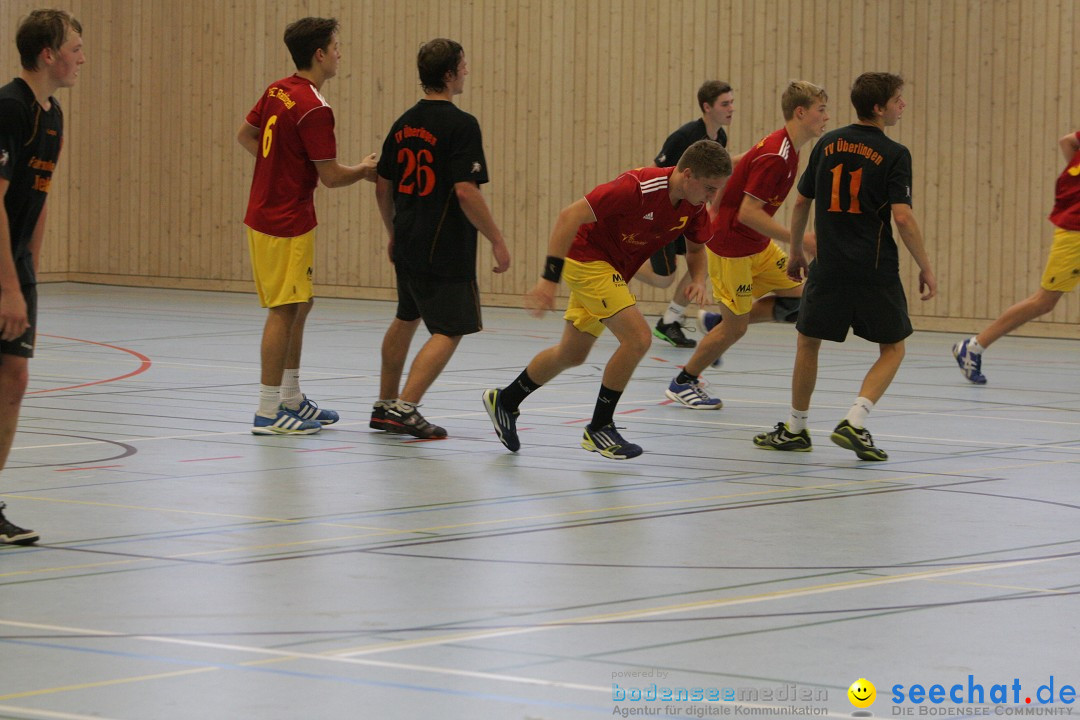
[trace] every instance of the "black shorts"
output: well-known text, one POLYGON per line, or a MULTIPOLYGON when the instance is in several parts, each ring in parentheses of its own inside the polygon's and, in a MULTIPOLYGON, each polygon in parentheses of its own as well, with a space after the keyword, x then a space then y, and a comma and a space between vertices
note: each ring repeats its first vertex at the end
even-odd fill
POLYGON ((676 255, 685 255, 687 251, 685 237, 681 236, 675 240, 658 250, 650 257, 650 261, 652 268, 657 275, 664 276, 675 274, 677 267, 676 255))
POLYGON ((812 272, 805 285, 796 327, 799 332, 810 337, 839 342, 845 341, 849 327, 858 336, 874 343, 890 344, 900 342, 913 332, 908 313, 905 293, 899 278, 875 285, 857 285, 832 282, 819 282, 812 272))
POLYGON ((36 284, 30 284, 21 286, 22 294, 26 303, 29 327, 21 336, 11 341, 0 340, 0 354, 5 354, 28 358, 32 358, 34 354, 34 348, 36 340, 37 298, 36 284))
POLYGON ((478 286, 475 279, 458 280, 416 275, 397 270, 398 305, 396 317, 407 323, 421 318, 430 333, 455 337, 475 333, 482 329, 481 313, 478 286))

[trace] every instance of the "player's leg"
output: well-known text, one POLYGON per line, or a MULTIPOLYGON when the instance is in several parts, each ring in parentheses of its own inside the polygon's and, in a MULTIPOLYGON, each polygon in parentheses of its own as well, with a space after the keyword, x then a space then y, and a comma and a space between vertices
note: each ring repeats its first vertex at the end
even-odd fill
MULTIPOLYGON (((696 346, 696 341, 687 338, 682 324, 687 307, 690 303, 686 292, 692 280, 688 272, 684 272, 680 278, 668 307, 653 329, 653 335, 675 347, 692 348, 696 346)), ((678 269, 678 256, 686 254, 685 238, 680 237, 657 251, 649 261, 655 274, 663 274, 672 279, 676 276, 678 269)))
POLYGON ((639 456, 643 452, 640 446, 626 441, 615 426, 613 417, 618 403, 640 361, 647 353, 651 343, 650 330, 644 318, 636 306, 629 306, 605 320, 604 324, 619 339, 619 345, 606 364, 592 419, 583 434, 582 447, 612 459, 628 459, 639 456))
POLYGON ((977 336, 957 342, 953 347, 953 354, 965 378, 976 384, 985 384, 987 380, 981 371, 982 352, 1003 336, 1017 329, 1026 323, 1052 311, 1064 293, 1073 291, 1080 283, 1080 232, 1055 228, 1053 241, 1042 276, 1039 289, 1029 297, 1011 306, 977 336))
MULTIPOLYGON (((0 472, 4 468, 14 440, 22 402, 28 383, 28 357, 8 353, 5 349, 0 355, 0 472)), ((41 538, 36 531, 19 527, 4 517, 5 504, 0 501, 0 544, 28 545, 36 542, 41 538)), ((31 332, 36 321, 31 318, 31 332)))

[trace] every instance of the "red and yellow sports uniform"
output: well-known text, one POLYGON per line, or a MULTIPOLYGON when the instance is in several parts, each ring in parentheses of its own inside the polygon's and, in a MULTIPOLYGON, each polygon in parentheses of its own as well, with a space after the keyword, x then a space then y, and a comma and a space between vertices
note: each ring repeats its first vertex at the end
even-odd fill
POLYGON ((309 301, 312 296, 312 271, 314 231, 317 224, 313 195, 319 177, 313 162, 336 159, 333 110, 310 81, 295 75, 271 84, 247 116, 246 122, 260 130, 260 141, 245 221, 247 227, 254 277, 262 306, 269 307, 309 301))
MULTIPOLYGON (((1055 204, 1049 219, 1056 226, 1054 238, 1041 281, 1041 287, 1049 291, 1070 292, 1080 284, 1080 151, 1076 151, 1057 181, 1055 191, 1055 204)), ((1080 132, 1076 136, 1080 141, 1080 132)))
POLYGON ((754 299, 774 290, 795 287, 800 283, 791 280, 786 273, 787 255, 774 241, 737 220, 738 213, 745 194, 761 200, 766 213, 773 217, 786 198, 796 180, 799 158, 785 127, 767 136, 743 156, 725 187, 712 226, 713 238, 708 242, 709 258, 709 272, 715 299, 723 303, 737 315, 749 313, 754 299))
POLYGON ((669 179, 675 168, 663 168, 641 168, 625 172, 613 181, 599 185, 584 197, 597 220, 581 226, 567 255, 563 275, 571 291, 568 308, 564 317, 579 330, 598 337, 603 331, 602 321, 637 302, 628 289, 627 284, 644 262, 659 249, 681 236, 703 245, 711 235, 705 205, 696 206, 682 199, 673 207, 669 193, 669 179))

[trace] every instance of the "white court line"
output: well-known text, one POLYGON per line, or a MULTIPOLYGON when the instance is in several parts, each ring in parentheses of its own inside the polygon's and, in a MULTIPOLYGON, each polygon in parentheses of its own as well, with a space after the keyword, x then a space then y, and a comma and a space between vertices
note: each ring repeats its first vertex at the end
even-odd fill
MULTIPOLYGON (((312 653, 149 635, 129 635, 122 633, 0 619, 0 626, 102 637, 124 637, 129 639, 275 657, 287 660, 307 660, 393 669, 545 687, 610 693, 610 687, 589 685, 519 676, 369 659, 362 657, 404 650, 522 635, 583 625, 602 624, 808 596, 973 573, 1055 562, 1065 558, 1040 558, 990 565, 985 564, 919 572, 881 578, 869 578, 789 590, 782 590, 741 597, 704 601, 550 622, 534 626, 487 631, 465 632, 413 641, 387 643, 351 650, 312 653)), ((850 718, 850 714, 818 716, 850 718)))
POLYGON ((93 716, 35 709, 34 708, 0 705, 0 712, 16 713, 32 717, 41 718, 48 720, 117 720, 96 714, 93 716))

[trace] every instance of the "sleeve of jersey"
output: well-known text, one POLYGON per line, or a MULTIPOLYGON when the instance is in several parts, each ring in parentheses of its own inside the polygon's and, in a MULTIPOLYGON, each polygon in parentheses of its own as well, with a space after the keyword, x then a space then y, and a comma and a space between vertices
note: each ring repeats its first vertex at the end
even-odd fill
POLYGON ((0 178, 10 181, 13 176, 16 152, 18 145, 18 138, 25 136, 27 131, 24 115, 15 103, 2 103, 0 107, 0 178))
POLYGON ((703 209, 694 216, 684 236, 699 244, 706 244, 712 237, 712 224, 709 219, 708 212, 703 209))
POLYGON ((612 181, 598 186, 584 196, 590 206, 597 221, 610 217, 630 212, 642 205, 640 185, 637 179, 628 174, 624 174, 612 181))
POLYGON ((904 147, 902 152, 896 160, 889 172, 888 182, 889 204, 912 204, 911 186, 912 182, 912 164, 911 153, 904 147))
POLYGON ((394 179, 394 166, 396 162, 395 144, 393 141, 394 132, 392 128, 383 143, 377 166, 377 172, 379 176, 388 179, 394 179))
POLYGON ((300 121, 298 125, 298 132, 308 157, 312 161, 321 161, 335 159, 337 155, 334 131, 334 116, 331 108, 327 106, 321 106, 309 111, 300 121))
POLYGON ((787 166, 784 160, 778 155, 765 155, 754 160, 749 172, 749 176, 743 192, 764 201, 775 195, 777 189, 787 172, 787 166))
POLYGON ((818 142, 811 152, 807 166, 800 179, 797 186, 797 191, 803 196, 811 199, 815 198, 815 180, 818 167, 822 153, 821 151, 822 143, 818 142))
POLYGON ((478 122, 471 116, 467 116, 467 122, 463 123, 452 135, 453 139, 450 162, 452 178, 452 182, 473 182, 479 185, 489 182, 488 172, 482 144, 482 136, 478 122))
POLYGON ((678 132, 675 132, 670 135, 665 142, 660 152, 656 157, 654 161, 658 167, 669 167, 677 165, 678 161, 685 150, 682 140, 678 132))

